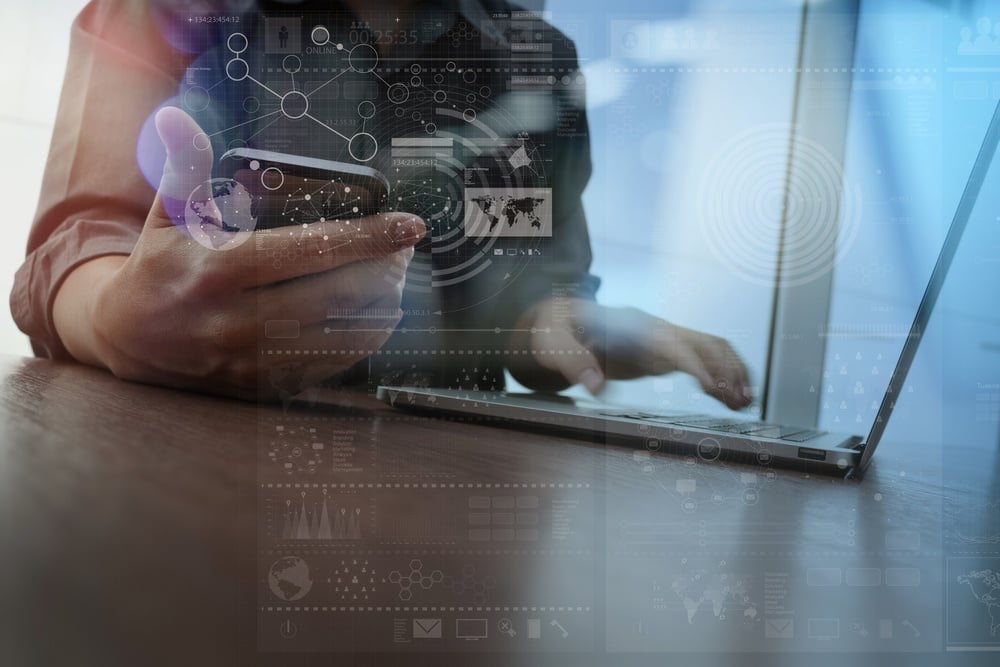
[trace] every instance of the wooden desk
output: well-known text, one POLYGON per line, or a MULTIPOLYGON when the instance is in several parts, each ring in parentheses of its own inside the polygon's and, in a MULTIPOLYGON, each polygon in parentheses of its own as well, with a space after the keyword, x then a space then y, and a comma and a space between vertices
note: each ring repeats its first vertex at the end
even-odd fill
POLYGON ((3 665, 504 664, 996 664, 997 653, 945 652, 944 647, 1000 647, 1000 627, 991 635, 988 570, 1000 574, 998 502, 998 457, 956 448, 945 466, 939 450, 908 451, 898 443, 886 443, 863 483, 630 450, 467 423, 457 423, 392 412, 361 393, 341 393, 342 408, 258 406, 120 382, 98 370, 46 361, 0 358, 0 661, 3 665))

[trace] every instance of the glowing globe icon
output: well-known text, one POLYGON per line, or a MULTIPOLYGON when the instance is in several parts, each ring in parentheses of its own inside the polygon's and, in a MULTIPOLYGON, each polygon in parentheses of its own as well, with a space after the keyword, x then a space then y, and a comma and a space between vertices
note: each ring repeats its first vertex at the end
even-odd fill
POLYGON ((296 556, 286 556, 280 558, 273 563, 269 569, 267 579, 269 588, 273 594, 281 600, 289 602, 301 599, 309 592, 313 584, 307 562, 296 556))
POLYGON ((256 219, 252 213, 253 198, 248 190, 240 183, 234 180, 219 178, 204 182, 195 188, 187 200, 184 213, 185 226, 191 237, 201 245, 209 249, 221 251, 233 249, 248 240, 256 227, 256 219), (221 221, 217 219, 221 213, 221 221))

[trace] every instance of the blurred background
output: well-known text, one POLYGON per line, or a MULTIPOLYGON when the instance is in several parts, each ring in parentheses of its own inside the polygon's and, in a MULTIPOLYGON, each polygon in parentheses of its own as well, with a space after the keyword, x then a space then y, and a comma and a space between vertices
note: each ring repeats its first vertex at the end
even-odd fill
POLYGON ((36 205, 67 59, 69 30, 74 17, 85 4, 85 0, 38 0, 34 2, 7 2, 0 4, 0 89, 5 91, 5 101, 0 110, 0 142, 6 155, 0 162, 0 189, 5 207, 4 217, 5 237, 0 246, 0 292, 3 296, 3 306, 0 310, 0 354, 31 355, 27 339, 14 325, 7 304, 15 272, 22 262, 29 229, 36 205))

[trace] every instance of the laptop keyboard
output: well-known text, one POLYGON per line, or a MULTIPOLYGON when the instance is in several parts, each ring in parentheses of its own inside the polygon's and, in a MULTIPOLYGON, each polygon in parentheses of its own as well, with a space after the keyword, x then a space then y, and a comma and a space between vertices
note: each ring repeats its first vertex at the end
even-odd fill
POLYGON ((797 443, 809 441, 827 433, 826 431, 761 422, 753 422, 721 418, 717 416, 683 414, 661 414, 633 411, 602 414, 613 416, 682 427, 689 427, 729 434, 750 435, 758 437, 783 440, 797 443))

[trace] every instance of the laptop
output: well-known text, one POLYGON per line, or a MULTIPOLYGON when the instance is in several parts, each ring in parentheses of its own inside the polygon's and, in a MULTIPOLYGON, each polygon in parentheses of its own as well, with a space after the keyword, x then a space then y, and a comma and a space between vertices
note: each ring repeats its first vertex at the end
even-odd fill
POLYGON ((796 468, 860 479, 873 457, 910 368, 966 226, 970 218, 1000 140, 1000 106, 998 102, 970 174, 871 429, 867 436, 828 432, 804 426, 777 424, 732 417, 673 412, 664 413, 618 407, 551 394, 523 394, 410 387, 379 386, 376 396, 395 408, 459 416, 465 420, 488 420, 535 431, 542 430, 651 449, 693 454, 706 461, 725 459, 796 468))

